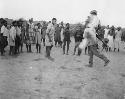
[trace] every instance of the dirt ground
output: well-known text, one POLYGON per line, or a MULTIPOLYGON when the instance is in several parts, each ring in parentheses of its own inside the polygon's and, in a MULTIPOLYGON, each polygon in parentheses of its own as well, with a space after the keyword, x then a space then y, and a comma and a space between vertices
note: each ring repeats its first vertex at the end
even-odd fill
POLYGON ((111 53, 102 52, 111 60, 110 64, 106 67, 103 66, 104 62, 98 58, 94 56, 94 66, 91 68, 86 66, 87 63, 88 65, 88 59, 89 57, 83 53, 80 57, 78 56, 73 56, 73 50, 74 44, 72 43, 70 47, 70 50, 69 55, 64 55, 62 54, 62 50, 63 49, 54 47, 52 50, 52 57, 54 57, 55 61, 53 62, 45 58, 45 49, 46 48, 42 47, 42 53, 40 54, 36 53, 36 50, 34 45, 33 48, 33 53, 26 53, 25 45, 24 48, 24 52, 17 56, 9 56, 8 54, 8 50, 5 56, 0 56, 0 99, 125 99, 124 97, 125 93, 125 50, 121 49, 120 53, 116 52, 109 52, 111 53))

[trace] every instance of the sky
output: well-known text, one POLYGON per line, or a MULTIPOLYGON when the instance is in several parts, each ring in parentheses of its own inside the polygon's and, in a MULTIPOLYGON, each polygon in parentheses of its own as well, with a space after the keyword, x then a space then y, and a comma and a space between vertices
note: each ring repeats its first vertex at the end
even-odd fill
POLYGON ((54 17, 56 17, 58 22, 65 21, 63 22, 76 23, 81 22, 83 23, 90 14, 90 11, 93 10, 97 10, 98 12, 98 16, 101 21, 102 24, 105 25, 112 25, 125 27, 125 0, 0 0, 0 17, 9 18, 15 18, 13 19, 23 18, 27 19, 32 18, 35 20, 44 20, 49 21, 54 17))

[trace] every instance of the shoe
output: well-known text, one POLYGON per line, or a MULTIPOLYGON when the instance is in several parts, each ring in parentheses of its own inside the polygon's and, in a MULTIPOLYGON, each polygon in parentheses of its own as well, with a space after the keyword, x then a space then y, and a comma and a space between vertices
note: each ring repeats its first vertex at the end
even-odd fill
POLYGON ((88 67, 93 67, 93 65, 91 64, 87 64, 89 65, 84 65, 88 67))
POLYGON ((118 48, 118 53, 120 51, 118 48))
POLYGON ((68 53, 65 54, 68 55, 68 53))
POLYGON ((55 59, 50 56, 46 58, 50 59, 48 60, 55 61, 53 60, 55 59))
POLYGON ((105 67, 111 62, 109 60, 105 62, 104 67, 105 67))

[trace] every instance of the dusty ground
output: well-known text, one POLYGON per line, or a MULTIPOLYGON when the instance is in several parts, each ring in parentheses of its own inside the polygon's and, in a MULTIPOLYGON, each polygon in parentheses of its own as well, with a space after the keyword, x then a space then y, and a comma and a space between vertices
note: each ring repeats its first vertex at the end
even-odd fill
POLYGON ((13 57, 8 55, 1 57, 0 55, 0 99, 124 99, 125 89, 125 50, 124 52, 122 48, 122 51, 118 53, 111 52, 109 53, 104 53, 111 61, 111 62, 107 67, 103 67, 104 62, 94 56, 94 67, 90 68, 84 65, 88 64, 88 56, 83 53, 80 57, 72 55, 73 51, 73 45, 72 43, 69 55, 62 55, 62 49, 58 48, 53 48, 52 52, 52 56, 55 58, 55 62, 50 61, 45 58, 44 56, 45 48, 42 48, 42 52, 41 54, 37 54, 35 48, 33 48, 33 53, 26 53, 26 50, 24 46, 24 53, 23 53, 18 56, 13 57))

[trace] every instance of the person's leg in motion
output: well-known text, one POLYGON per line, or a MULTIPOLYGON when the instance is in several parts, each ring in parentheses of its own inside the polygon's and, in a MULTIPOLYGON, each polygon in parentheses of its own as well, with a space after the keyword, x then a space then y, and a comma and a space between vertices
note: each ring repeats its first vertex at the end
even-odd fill
POLYGON ((74 56, 76 52, 76 48, 79 46, 79 42, 75 42, 74 52, 73 54, 74 56))
POLYGON ((98 57, 104 61, 105 61, 105 65, 103 66, 107 66, 110 61, 107 59, 108 58, 104 56, 104 55, 97 51, 97 47, 93 45, 93 47, 91 47, 91 50, 93 54, 94 55, 98 57))
POLYGON ((50 55, 50 51, 51 53, 52 46, 46 46, 46 56, 49 60, 54 61, 54 60, 50 55))

